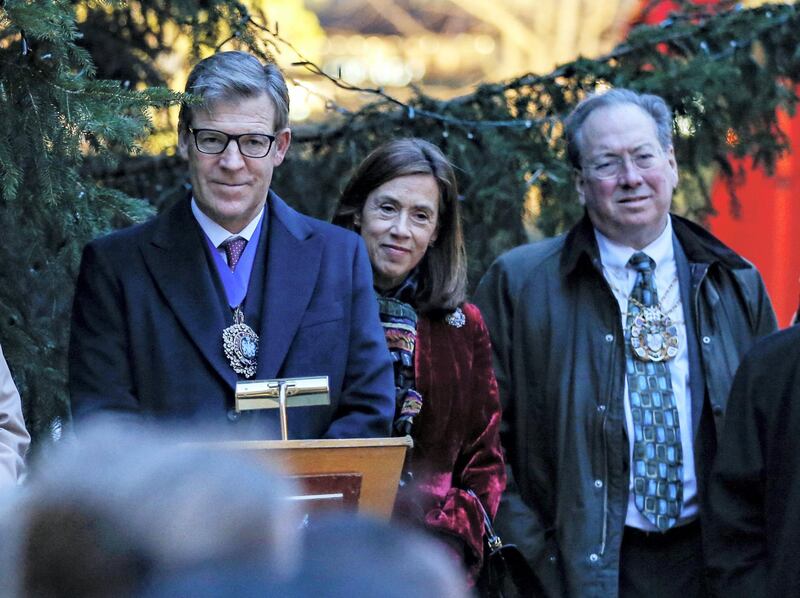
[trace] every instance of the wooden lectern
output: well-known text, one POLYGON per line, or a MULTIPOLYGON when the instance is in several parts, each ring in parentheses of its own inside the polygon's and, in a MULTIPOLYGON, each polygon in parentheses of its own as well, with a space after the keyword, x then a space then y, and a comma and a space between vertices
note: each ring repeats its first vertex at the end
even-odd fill
POLYGON ((409 436, 400 438, 239 441, 203 444, 224 450, 243 451, 258 459, 262 459, 273 468, 277 467, 296 483, 302 491, 291 499, 303 502, 303 509, 314 511, 332 508, 350 509, 384 518, 391 516, 402 468, 407 450, 414 445, 409 436))
POLYGON ((328 376, 303 377, 237 382, 235 394, 235 408, 237 412, 264 409, 279 409, 282 440, 240 441, 211 444, 213 448, 244 451, 278 469, 296 482, 301 494, 289 498, 302 502, 302 509, 306 512, 334 508, 349 509, 385 518, 391 517, 406 451, 413 446, 412 438, 340 439, 288 440, 288 407, 326 405, 330 403, 328 376))

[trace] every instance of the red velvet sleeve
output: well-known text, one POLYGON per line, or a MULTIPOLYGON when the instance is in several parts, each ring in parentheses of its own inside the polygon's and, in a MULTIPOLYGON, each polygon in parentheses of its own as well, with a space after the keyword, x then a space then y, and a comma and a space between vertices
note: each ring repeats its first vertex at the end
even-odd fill
POLYGON ((461 389, 468 403, 468 413, 472 416, 463 428, 464 434, 452 473, 452 484, 440 505, 426 513, 425 520, 426 525, 439 532, 458 536, 465 544, 472 557, 467 560, 471 575, 476 575, 482 563, 484 526, 481 511, 475 500, 465 492, 471 488, 480 498, 491 518, 495 516, 506 481, 504 461, 499 436, 501 416, 497 385, 492 366, 492 356, 488 332, 478 309, 474 305, 466 304, 463 308, 469 328, 472 347, 460 349, 466 354, 472 353, 471 370, 462 377, 466 387, 461 389))

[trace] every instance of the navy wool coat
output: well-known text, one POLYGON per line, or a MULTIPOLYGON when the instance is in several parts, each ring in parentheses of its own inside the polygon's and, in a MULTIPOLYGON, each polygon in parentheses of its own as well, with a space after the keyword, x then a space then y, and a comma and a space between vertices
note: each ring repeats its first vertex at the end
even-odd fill
MULTIPOLYGON (((249 430, 247 436, 278 438, 277 410, 236 414, 232 411, 236 376, 223 352, 222 330, 233 322, 215 271, 209 261, 203 233, 192 214, 188 197, 149 222, 116 232, 89 243, 84 251, 74 299, 69 356, 69 382, 73 414, 77 422, 97 413, 138 414, 160 419, 200 420, 249 430)), ((247 321, 261 337, 256 379, 329 375, 331 406, 299 407, 289 411, 289 438, 389 436, 394 407, 394 386, 391 363, 378 317, 369 262, 363 243, 356 234, 297 213, 271 191, 267 201, 267 226, 263 227, 244 310, 247 321)))

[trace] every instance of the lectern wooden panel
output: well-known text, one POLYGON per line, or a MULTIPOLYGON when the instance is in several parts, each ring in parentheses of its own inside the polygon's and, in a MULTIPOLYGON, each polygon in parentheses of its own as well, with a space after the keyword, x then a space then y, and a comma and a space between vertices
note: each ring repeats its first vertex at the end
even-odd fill
MULTIPOLYGON (((400 476, 406 452, 414 444, 409 436, 403 438, 290 440, 260 441, 239 441, 203 444, 207 446, 228 450, 244 451, 257 458, 265 460, 271 467, 277 467, 291 477, 300 476, 300 484, 304 485, 303 478, 318 476, 323 477, 333 474, 346 474, 340 477, 360 477, 361 482, 359 491, 346 491, 342 502, 345 506, 357 499, 357 511, 385 518, 390 517, 396 496, 400 476)), ((317 480, 315 485, 325 485, 325 480, 317 480)))

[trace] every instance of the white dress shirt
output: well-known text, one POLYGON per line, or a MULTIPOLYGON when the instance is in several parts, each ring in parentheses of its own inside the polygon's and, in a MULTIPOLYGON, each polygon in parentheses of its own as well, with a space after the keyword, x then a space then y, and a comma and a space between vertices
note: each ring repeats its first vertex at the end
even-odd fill
MULTIPOLYGON (((689 363, 686 334, 686 326, 675 262, 671 219, 668 219, 667 225, 660 236, 641 250, 655 261, 656 266, 654 274, 658 297, 662 310, 669 316, 677 328, 679 343, 678 354, 667 362, 671 377, 673 393, 678 411, 683 458, 683 505, 678 524, 696 517, 698 510, 697 486, 692 438, 693 434, 689 363)), ((623 330, 627 327, 628 298, 635 284, 636 272, 626 264, 637 250, 614 242, 595 229, 604 274, 619 304, 623 330)), ((625 525, 649 531, 657 530, 641 513, 634 503, 633 486, 633 467, 631 466, 628 507, 625 525)), ((633 463, 633 426, 626 375, 624 390, 626 425, 630 447, 630 463, 633 463)))
POLYGON ((241 237, 249 242, 255 231, 264 212, 263 206, 259 212, 241 232, 237 234, 233 234, 213 220, 201 211, 194 198, 192 198, 191 205, 192 213, 200 226, 227 264, 227 255, 222 244, 229 239, 237 237, 241 237))

